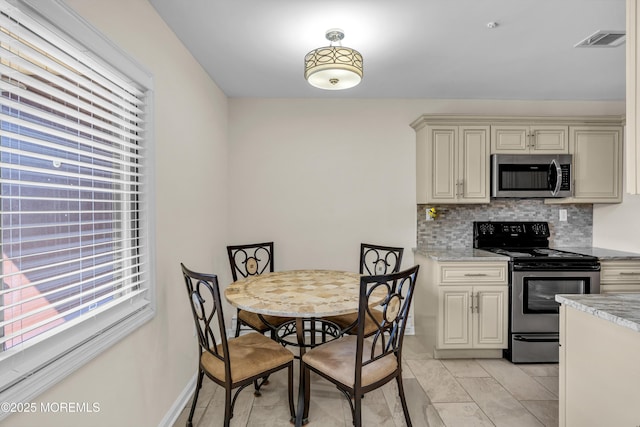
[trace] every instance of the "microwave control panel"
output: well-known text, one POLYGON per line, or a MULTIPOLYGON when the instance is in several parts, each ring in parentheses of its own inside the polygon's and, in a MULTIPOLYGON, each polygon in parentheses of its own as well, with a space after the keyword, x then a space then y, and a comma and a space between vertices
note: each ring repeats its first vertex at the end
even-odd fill
POLYGON ((561 167, 562 174, 561 181, 561 185, 560 189, 563 190, 567 190, 567 191, 571 189, 570 180, 571 182, 571 166, 568 164, 562 164, 561 167))

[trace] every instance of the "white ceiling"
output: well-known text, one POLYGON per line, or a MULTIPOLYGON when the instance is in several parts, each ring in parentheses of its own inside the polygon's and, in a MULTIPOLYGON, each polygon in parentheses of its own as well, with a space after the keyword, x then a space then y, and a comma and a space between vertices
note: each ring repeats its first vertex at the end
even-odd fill
POLYGON ((579 100, 625 100, 625 45, 614 48, 573 48, 574 45, 598 30, 625 30, 625 0, 188 0, 148 0, 228 97, 292 98, 392 98, 579 100), (344 30, 345 37, 341 44, 358 50, 364 56, 364 78, 360 85, 344 91, 325 91, 310 86, 303 78, 304 55, 315 48, 328 45, 325 30, 338 27, 344 30), (492 30, 487 27, 488 22, 497 22, 498 26, 492 30))

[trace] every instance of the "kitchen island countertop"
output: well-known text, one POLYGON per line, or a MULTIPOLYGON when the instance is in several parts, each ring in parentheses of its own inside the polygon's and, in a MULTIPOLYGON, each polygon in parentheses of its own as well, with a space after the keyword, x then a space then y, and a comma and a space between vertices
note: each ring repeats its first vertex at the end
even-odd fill
POLYGON ((556 301, 567 306, 629 329, 640 333, 640 293, 609 293, 605 294, 584 294, 556 295, 556 301))
POLYGON ((640 387, 640 365, 637 358, 640 350, 640 294, 622 293, 571 295, 556 295, 555 299, 562 304, 560 308, 559 401, 559 427, 588 426, 640 426, 640 387))

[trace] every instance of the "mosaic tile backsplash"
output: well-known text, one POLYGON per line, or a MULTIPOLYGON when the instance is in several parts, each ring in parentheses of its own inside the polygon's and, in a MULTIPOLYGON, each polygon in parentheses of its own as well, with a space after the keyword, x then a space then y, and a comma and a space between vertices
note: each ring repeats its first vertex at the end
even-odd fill
POLYGON ((551 247, 592 247, 593 204, 574 204, 548 205, 541 199, 500 199, 494 200, 488 205, 417 205, 417 249, 426 250, 440 248, 468 248, 473 246, 473 221, 545 221, 549 223, 551 247), (436 209, 437 215, 436 220, 426 221, 426 211, 432 207, 436 209), (567 210, 567 221, 559 221, 559 212, 562 208, 567 210))

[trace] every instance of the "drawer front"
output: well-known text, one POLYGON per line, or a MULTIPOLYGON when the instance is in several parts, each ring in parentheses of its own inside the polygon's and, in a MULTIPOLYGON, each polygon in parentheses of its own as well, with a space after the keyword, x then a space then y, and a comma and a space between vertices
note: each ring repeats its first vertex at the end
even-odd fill
POLYGON ((438 280, 439 284, 446 285, 453 285, 458 284, 462 285, 479 284, 508 284, 508 270, 507 263, 499 262, 495 263, 485 262, 470 263, 466 262, 454 262, 450 263, 439 263, 438 280))
POLYGON ((640 261, 611 261, 607 262, 601 262, 601 284, 622 284, 626 283, 633 284, 640 284, 640 261))
POLYGON ((611 293, 640 293, 640 284, 626 284, 604 285, 601 284, 600 289, 600 294, 611 293))

